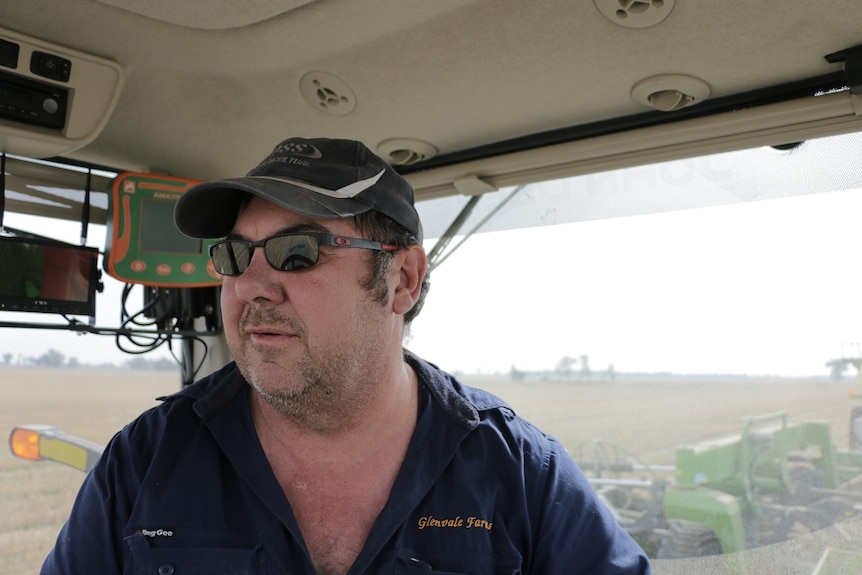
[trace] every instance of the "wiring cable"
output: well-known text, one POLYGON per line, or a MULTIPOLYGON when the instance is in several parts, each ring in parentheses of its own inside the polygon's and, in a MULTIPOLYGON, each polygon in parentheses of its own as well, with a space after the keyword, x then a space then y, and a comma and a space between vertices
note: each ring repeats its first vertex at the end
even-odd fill
POLYGON ((146 313, 156 306, 158 300, 153 300, 145 304, 143 308, 134 313, 129 313, 127 306, 128 298, 134 286, 133 284, 125 284, 122 292, 120 306, 120 328, 127 331, 118 331, 115 336, 116 346, 123 352, 135 355, 147 353, 160 347, 170 339, 168 335, 161 330, 149 332, 134 328, 148 328, 159 327, 158 322, 160 318, 146 319, 146 313), (137 348, 125 347, 124 341, 137 348))
POLYGON ((196 379, 198 374, 203 366, 209 353, 209 349, 208 345, 204 339, 198 336, 182 336, 185 345, 187 342, 189 350, 195 343, 200 344, 203 348, 200 358, 194 366, 187 366, 183 358, 191 356, 183 353, 178 357, 173 347, 172 338, 168 338, 168 348, 171 355, 178 364, 182 366, 185 372, 184 374, 186 382, 190 383, 196 379))

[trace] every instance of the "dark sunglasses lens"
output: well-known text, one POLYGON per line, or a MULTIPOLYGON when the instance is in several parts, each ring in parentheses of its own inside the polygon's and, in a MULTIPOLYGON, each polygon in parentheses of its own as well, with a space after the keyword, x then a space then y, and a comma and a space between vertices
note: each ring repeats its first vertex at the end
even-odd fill
POLYGON ((267 259, 271 266, 278 270, 285 271, 297 271, 307 269, 317 263, 319 252, 317 241, 312 236, 300 235, 275 236, 267 240, 264 248, 267 259))
POLYGON ((241 274, 248 266, 250 262, 251 251, 246 243, 239 241, 225 241, 219 243, 213 244, 210 250, 211 259, 215 269, 218 273, 229 276, 241 274))

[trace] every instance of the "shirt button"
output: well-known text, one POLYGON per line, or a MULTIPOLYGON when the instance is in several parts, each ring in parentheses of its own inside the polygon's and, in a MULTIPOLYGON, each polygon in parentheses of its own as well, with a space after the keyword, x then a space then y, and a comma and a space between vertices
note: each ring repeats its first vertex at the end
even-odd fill
POLYGON ((168 563, 158 566, 158 575, 173 575, 175 571, 174 565, 168 563))

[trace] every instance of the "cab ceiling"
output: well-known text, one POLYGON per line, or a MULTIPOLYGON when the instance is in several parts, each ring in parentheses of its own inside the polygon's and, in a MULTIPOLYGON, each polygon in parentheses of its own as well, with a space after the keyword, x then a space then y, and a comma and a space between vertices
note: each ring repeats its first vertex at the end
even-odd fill
POLYGON ((31 0, 0 5, 0 26, 117 62, 125 72, 125 83, 110 120, 96 140, 67 154, 68 158, 115 168, 162 172, 191 178, 210 179, 245 173, 286 136, 323 136, 357 138, 381 152, 415 145, 426 154, 444 156, 550 131, 625 118, 654 111, 631 95, 640 81, 658 75, 687 75, 708 85, 707 101, 841 72, 841 65, 825 61, 825 55, 862 43, 862 2, 851 0, 782 3, 727 0, 721 2, 590 0, 436 0, 432 2, 396 0, 189 0, 174 3, 155 0, 31 0))

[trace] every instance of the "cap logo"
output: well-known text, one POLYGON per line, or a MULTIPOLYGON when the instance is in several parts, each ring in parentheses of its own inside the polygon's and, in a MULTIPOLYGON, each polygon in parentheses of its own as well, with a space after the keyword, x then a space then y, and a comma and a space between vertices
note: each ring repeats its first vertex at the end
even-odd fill
POLYGON ((302 156, 313 159, 317 159, 322 158, 322 154, 318 148, 314 145, 300 142, 284 142, 277 146, 271 155, 274 155, 280 153, 291 155, 302 156))
POLYGON ((386 171, 382 169, 379 173, 369 178, 355 182, 341 188, 335 190, 331 190, 311 185, 301 181, 284 178, 269 176, 256 176, 258 177, 277 181, 295 186, 310 191, 330 197, 344 199, 353 198, 377 183, 386 171))

